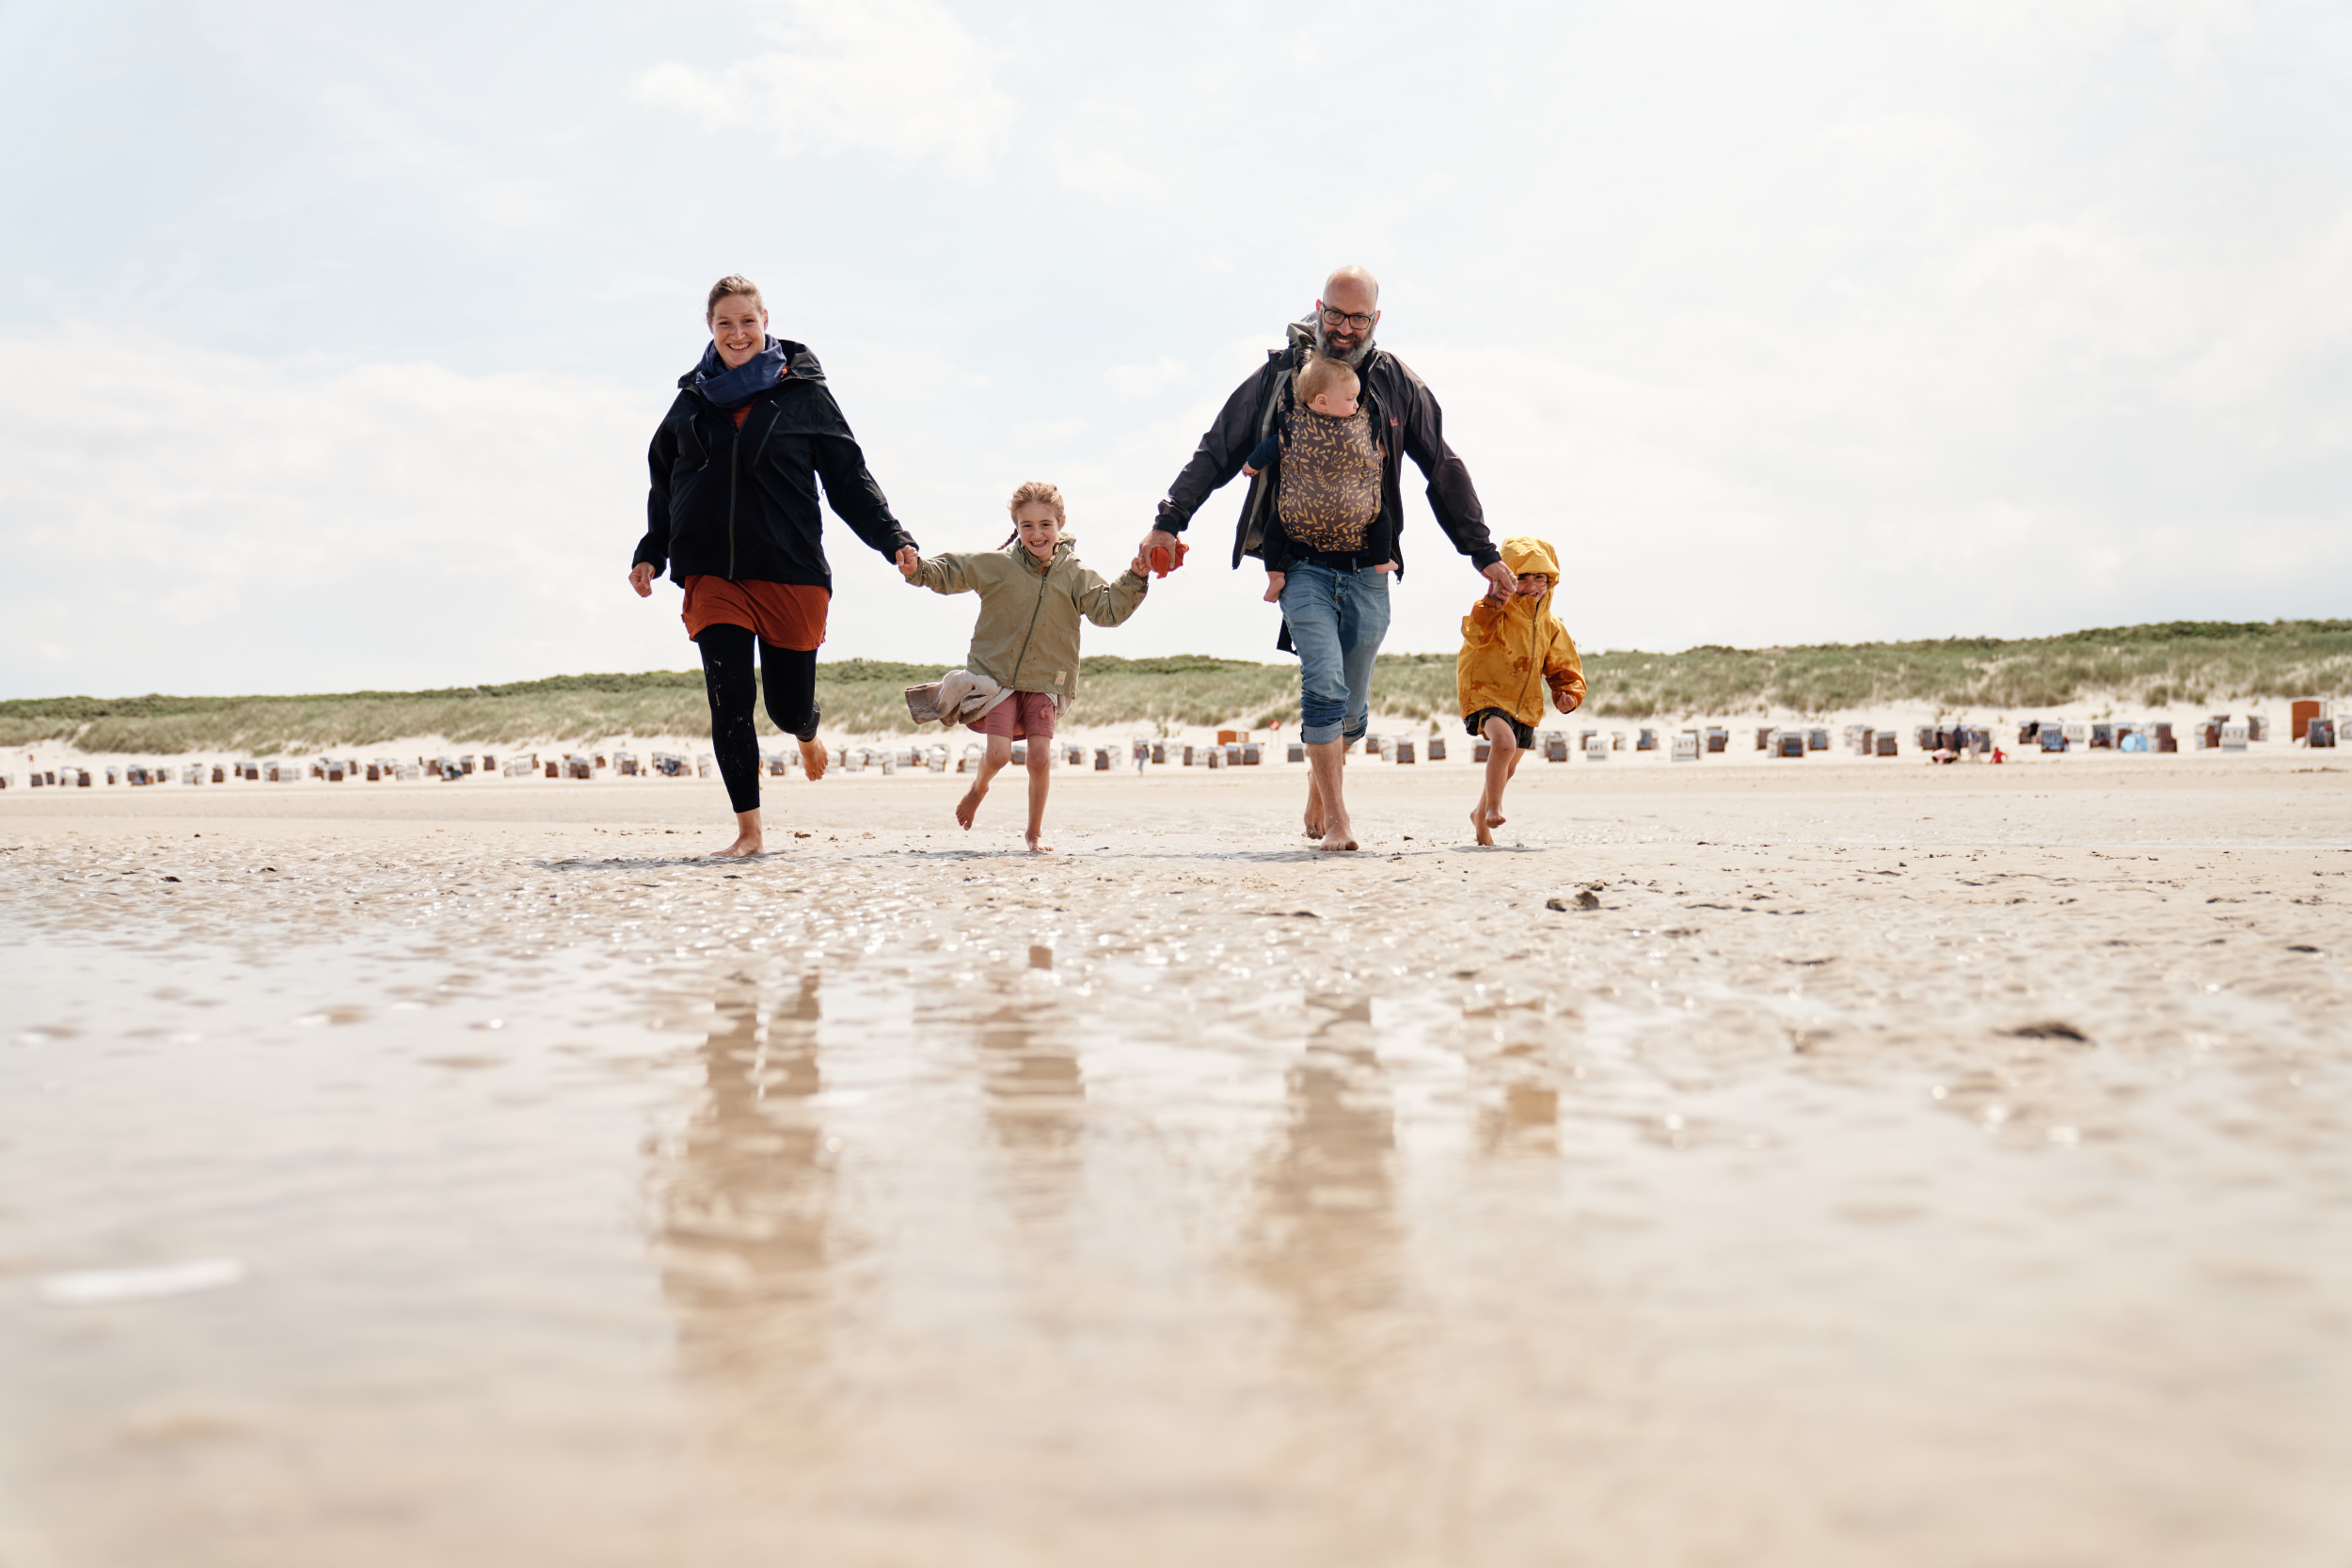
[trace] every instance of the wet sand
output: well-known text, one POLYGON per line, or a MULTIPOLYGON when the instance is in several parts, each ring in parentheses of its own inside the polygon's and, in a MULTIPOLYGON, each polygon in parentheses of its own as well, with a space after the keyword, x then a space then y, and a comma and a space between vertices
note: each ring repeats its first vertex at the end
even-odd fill
POLYGON ((1019 853, 1020 780, 1008 775, 969 837, 947 821, 961 779, 844 777, 774 792, 769 859, 744 866, 685 859, 728 836, 715 784, 36 793, 1 798, 0 1565, 633 1564, 750 1560, 862 1564, 2340 1564, 2352 1551, 2352 775, 2296 754, 2194 771, 2120 760, 2033 768, 1523 771, 1497 850, 1468 847, 1469 768, 1351 770, 1363 855, 1315 857, 1295 832, 1300 772, 1062 774, 1051 858, 1019 853), (107 1275, 213 1259, 212 1275, 107 1275))

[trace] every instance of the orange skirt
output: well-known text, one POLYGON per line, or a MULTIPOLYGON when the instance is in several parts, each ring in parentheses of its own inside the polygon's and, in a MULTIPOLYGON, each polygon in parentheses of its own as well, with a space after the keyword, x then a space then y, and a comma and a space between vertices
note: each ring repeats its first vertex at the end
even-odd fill
POLYGON ((765 643, 793 651, 815 651, 822 645, 826 633, 830 592, 821 587, 747 579, 732 580, 711 575, 693 575, 683 579, 684 598, 682 617, 691 639, 712 625, 730 625, 751 630, 765 643))

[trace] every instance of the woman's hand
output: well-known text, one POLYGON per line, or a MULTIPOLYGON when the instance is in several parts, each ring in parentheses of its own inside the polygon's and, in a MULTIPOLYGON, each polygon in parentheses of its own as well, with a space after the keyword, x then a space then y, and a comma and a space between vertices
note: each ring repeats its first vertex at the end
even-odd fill
POLYGON ((912 581, 915 578, 920 568, 920 554, 914 546, 900 547, 895 554, 894 562, 906 579, 912 581))
POLYGON ((641 562, 632 566, 628 579, 636 594, 642 597, 649 597, 651 591, 650 585, 656 571, 653 563, 641 562))
POLYGON ((1263 596, 1265 602, 1279 603, 1287 574, 1279 571, 1269 571, 1267 575, 1267 586, 1263 596))

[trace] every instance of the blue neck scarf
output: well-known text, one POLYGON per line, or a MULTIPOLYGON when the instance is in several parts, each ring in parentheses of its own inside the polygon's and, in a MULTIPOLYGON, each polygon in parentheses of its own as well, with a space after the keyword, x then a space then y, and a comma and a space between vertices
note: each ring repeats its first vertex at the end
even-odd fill
POLYGON ((771 336, 766 336, 761 349, 738 368, 727 369, 719 355, 715 341, 707 346, 691 379, 693 389, 714 407, 729 411, 745 405, 755 395, 778 382, 787 363, 782 343, 771 336))

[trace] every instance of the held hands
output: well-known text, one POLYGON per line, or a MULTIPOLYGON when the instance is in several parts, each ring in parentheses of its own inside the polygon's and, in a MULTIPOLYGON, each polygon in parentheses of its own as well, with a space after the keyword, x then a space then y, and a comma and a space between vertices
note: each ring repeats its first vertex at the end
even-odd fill
POLYGON ((1269 571, 1267 575, 1267 586, 1263 596, 1264 602, 1279 603, 1281 595, 1286 578, 1286 574, 1279 571, 1269 571))
POLYGON ((894 562, 906 579, 913 582, 920 570, 920 554, 914 546, 899 547, 894 557, 894 562))
POLYGON ((642 597, 649 597, 651 591, 650 585, 656 569, 653 563, 641 562, 633 565, 629 574, 628 580, 635 593, 642 597))
POLYGON ((1517 574, 1507 565, 1499 560, 1482 568, 1482 573, 1488 580, 1487 596, 1499 600, 1506 600, 1518 592, 1517 574))

